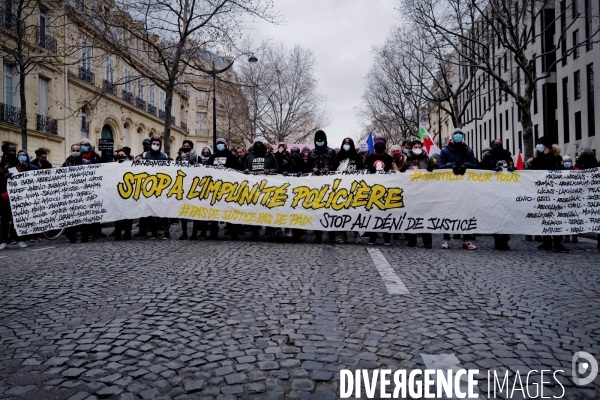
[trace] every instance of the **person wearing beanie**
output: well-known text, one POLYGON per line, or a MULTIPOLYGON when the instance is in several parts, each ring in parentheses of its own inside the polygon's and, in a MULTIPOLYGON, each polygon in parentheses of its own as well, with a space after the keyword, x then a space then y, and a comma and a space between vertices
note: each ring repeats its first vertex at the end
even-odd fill
POLYGON ((166 153, 161 152, 162 142, 161 138, 158 136, 154 136, 150 138, 150 150, 142 153, 142 159, 147 160, 170 160, 166 153))
MULTIPOLYGON (((387 143, 385 138, 381 137, 377 137, 374 141, 374 153, 366 157, 365 164, 365 168, 371 173, 389 172, 392 169, 393 159, 391 155, 387 154, 386 147, 387 143)), ((368 232, 367 235, 370 238, 368 244, 375 245, 378 235, 376 232, 368 232)), ((384 245, 389 246, 391 243, 391 233, 387 232, 383 232, 384 245)))
POLYGON ((387 143, 385 138, 381 137, 377 137, 374 141, 374 148, 375 152, 367 157, 365 161, 365 169, 368 169, 370 173, 374 173, 382 171, 387 172, 392 169, 393 160, 392 156, 387 153, 386 148, 387 143))
POLYGON ((309 153, 309 163, 314 174, 318 175, 324 173, 335 170, 337 168, 335 151, 328 146, 326 133, 322 130, 317 130, 314 139, 315 148, 309 153))
MULTIPOLYGON (((560 155, 561 150, 559 146, 552 143, 552 139, 548 136, 541 136, 536 142, 536 146, 534 152, 534 157, 531 163, 531 170, 560 170, 564 169, 563 163, 563 159, 560 155)), ((559 235, 549 236, 547 235, 542 237, 543 243, 537 247, 540 250, 544 250, 549 251, 553 250, 557 252, 566 253, 570 251, 562 244, 563 240, 563 235, 559 235)))
MULTIPOLYGON (((461 128, 457 128, 452 131, 452 136, 447 146, 441 151, 439 161, 438 169, 452 169, 455 175, 464 175, 468 167, 474 169, 479 167, 479 162, 476 158, 472 149, 465 142, 465 135, 461 128)), ((477 247, 470 242, 474 239, 471 235, 463 235, 462 249, 475 250, 477 247)), ((449 249, 451 237, 450 234, 444 234, 441 249, 449 249)))
POLYGON ((238 170, 242 169, 241 168, 239 158, 233 155, 228 149, 228 144, 226 139, 222 138, 218 138, 216 141, 216 148, 214 154, 209 157, 207 164, 211 166, 216 166, 238 170))
POLYGON ((49 169, 53 168, 52 164, 49 162, 47 158, 48 154, 46 150, 42 149, 37 149, 39 150, 35 150, 36 157, 31 163, 36 166, 40 169, 49 169))
POLYGON ((504 168, 509 172, 515 171, 514 162, 512 155, 508 150, 503 148, 501 139, 493 139, 491 142, 491 147, 488 151, 484 151, 480 165, 480 169, 491 170, 499 172, 504 168))
POLYGON ((310 149, 308 146, 304 146, 301 151, 302 156, 303 160, 304 160, 308 163, 309 161, 310 149))

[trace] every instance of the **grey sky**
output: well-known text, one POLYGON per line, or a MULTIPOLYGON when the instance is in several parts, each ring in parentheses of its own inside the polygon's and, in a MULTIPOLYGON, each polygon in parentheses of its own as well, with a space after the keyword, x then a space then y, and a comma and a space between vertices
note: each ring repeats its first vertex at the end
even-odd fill
POLYGON ((259 43, 264 39, 271 39, 284 43, 288 49, 298 44, 313 51, 318 63, 316 71, 320 91, 327 96, 327 108, 331 116, 331 123, 325 128, 331 148, 339 146, 343 138, 349 136, 356 139, 360 132, 361 126, 355 110, 360 104, 364 86, 364 79, 372 63, 371 46, 382 44, 392 25, 396 23, 395 0, 275 0, 275 8, 286 21, 278 25, 261 22, 249 34, 255 42, 259 43))

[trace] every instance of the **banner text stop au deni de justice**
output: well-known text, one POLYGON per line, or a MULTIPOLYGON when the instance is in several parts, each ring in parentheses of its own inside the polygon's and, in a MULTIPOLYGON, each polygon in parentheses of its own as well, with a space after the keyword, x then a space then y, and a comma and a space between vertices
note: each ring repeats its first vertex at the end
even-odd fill
POLYGON ((150 216, 218 221, 240 224, 318 230, 426 233, 494 233, 544 235, 600 232, 600 170, 568 171, 526 171, 504 172, 469 170, 463 175, 454 175, 451 170, 409 170, 404 173, 352 174, 337 173, 321 176, 245 175, 237 171, 163 161, 145 161, 138 163, 114 163, 32 171, 16 175, 7 183, 16 230, 21 235, 95 222, 106 222, 150 216))

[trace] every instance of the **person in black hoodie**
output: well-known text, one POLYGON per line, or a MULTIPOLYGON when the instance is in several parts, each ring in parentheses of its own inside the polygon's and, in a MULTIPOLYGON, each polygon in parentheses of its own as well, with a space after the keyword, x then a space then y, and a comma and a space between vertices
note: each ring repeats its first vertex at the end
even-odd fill
POLYGON ((323 130, 317 130, 314 139, 315 148, 309 153, 309 163, 314 174, 326 173, 337 168, 336 161, 336 155, 335 151, 327 146, 327 136, 323 130))
MULTIPOLYGON (((382 171, 388 172, 392 169, 393 157, 387 153, 386 139, 382 137, 377 137, 374 141, 374 154, 370 154, 365 161, 365 167, 370 173, 374 173, 382 171)), ((373 245, 376 243, 378 234, 375 232, 370 232, 366 234, 370 237, 368 244, 373 245)), ((383 232, 384 245, 389 246, 391 243, 391 233, 387 232, 383 232)))
POLYGON ((279 169, 276 159, 272 152, 268 152, 265 144, 267 140, 263 137, 257 137, 254 141, 252 148, 252 151, 247 154, 244 172, 246 174, 276 174, 279 169))
POLYGON ((284 171, 284 164, 289 160, 290 156, 290 152, 287 151, 287 144, 284 142, 280 142, 278 146, 278 151, 274 154, 276 158, 280 170, 279 172, 283 173, 284 171))
POLYGON ((208 160, 207 165, 214 166, 218 166, 237 170, 241 169, 239 158, 233 155, 230 150, 227 149, 228 144, 226 139, 222 138, 218 138, 216 142, 216 148, 214 154, 210 156, 208 160))
POLYGON ((301 176, 302 174, 311 172, 308 162, 304 160, 298 147, 294 146, 291 150, 289 159, 285 162, 282 168, 284 176, 294 175, 301 176))
MULTIPOLYGON (((239 158, 233 155, 231 151, 227 149, 228 144, 226 139, 222 138, 217 138, 216 143, 216 148, 214 154, 211 155, 208 160, 207 165, 212 166, 217 166, 237 170, 241 169, 239 158)), ((209 221, 210 228, 209 229, 210 233, 207 239, 214 240, 218 239, 219 227, 217 221, 209 221)), ((239 226, 232 224, 227 227, 226 231, 229 231, 232 239, 237 239, 239 238, 238 234, 239 226)))
POLYGON ((344 138, 340 150, 337 156, 336 163, 338 165, 337 170, 338 171, 351 173, 360 170, 364 169, 363 159, 356 150, 354 142, 351 138, 344 138))
MULTIPOLYGON (((480 169, 491 170, 498 172, 502 171, 502 168, 506 168, 510 172, 516 171, 511 153, 507 150, 503 148, 501 139, 493 139, 491 143, 491 147, 490 151, 484 153, 480 165, 480 169)), ((511 237, 507 234, 494 234, 495 248, 497 250, 507 251, 510 250, 508 243, 511 237)))

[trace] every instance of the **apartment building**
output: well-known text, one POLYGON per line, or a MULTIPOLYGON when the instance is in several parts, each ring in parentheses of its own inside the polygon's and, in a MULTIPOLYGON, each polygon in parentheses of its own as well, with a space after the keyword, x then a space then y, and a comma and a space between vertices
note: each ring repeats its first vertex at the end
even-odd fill
MULTIPOLYGON (((133 68, 117 55, 107 53, 95 45, 90 35, 90 27, 80 13, 90 12, 99 4, 92 0, 86 7, 79 2, 54 3, 42 1, 23 18, 21 26, 30 27, 34 35, 27 36, 29 49, 33 49, 37 61, 25 78, 28 150, 32 154, 35 149, 42 148, 48 150, 50 162, 60 166, 70 152, 70 145, 84 137, 89 138, 108 160, 113 150, 128 145, 134 154, 141 152, 142 139, 155 135, 163 136, 165 112, 165 93, 150 80, 140 77, 133 68)), ((191 139, 197 147, 212 146, 212 78, 199 77, 194 83, 195 90, 181 84, 175 90, 171 112, 171 156, 175 157, 182 140, 191 139)), ((0 140, 21 147, 19 73, 9 54, 16 46, 14 5, 9 0, 5 0, 0 25, 0 60, 3 73, 0 82, 2 93, 0 108, 0 140)), ((146 78, 151 73, 160 74, 159 69, 148 60, 138 43, 118 32, 110 32, 129 46, 129 51, 136 55, 136 61, 149 66, 146 78)), ((230 131, 223 102, 217 92, 217 136, 230 131)), ((215 54, 207 52, 218 66, 228 65, 228 60, 215 54)), ((235 81, 235 71, 229 70, 226 79, 235 81)), ((246 102, 242 97, 237 97, 235 102, 246 102)))
MULTIPOLYGON (((552 137, 554 142, 562 148, 562 154, 574 156, 580 146, 590 147, 599 155, 600 141, 595 134, 600 131, 600 121, 595 118, 596 105, 600 103, 600 97, 595 90, 594 69, 600 68, 600 44, 590 42, 581 46, 598 28, 599 3, 590 0, 555 1, 555 8, 545 8, 535 22, 537 32, 543 33, 526 48, 530 55, 545 54, 537 60, 535 67, 536 76, 549 76, 537 82, 534 92, 532 107, 533 133, 535 139, 544 135, 552 137), (572 54, 553 66, 554 62, 571 49, 578 47, 572 54)), ((470 99, 463 129, 466 133, 466 140, 480 159, 483 148, 489 147, 491 139, 501 139, 505 147, 514 154, 523 149, 523 137, 520 113, 512 98, 499 90, 495 81, 477 70, 473 89, 463 94, 463 101, 470 99)), ((510 56, 505 54, 497 67, 511 84, 513 89, 522 93, 523 79, 510 56)), ((471 73, 468 68, 461 68, 460 74, 471 73)), ((498 56, 502 54, 499 44, 495 44, 498 56)))

